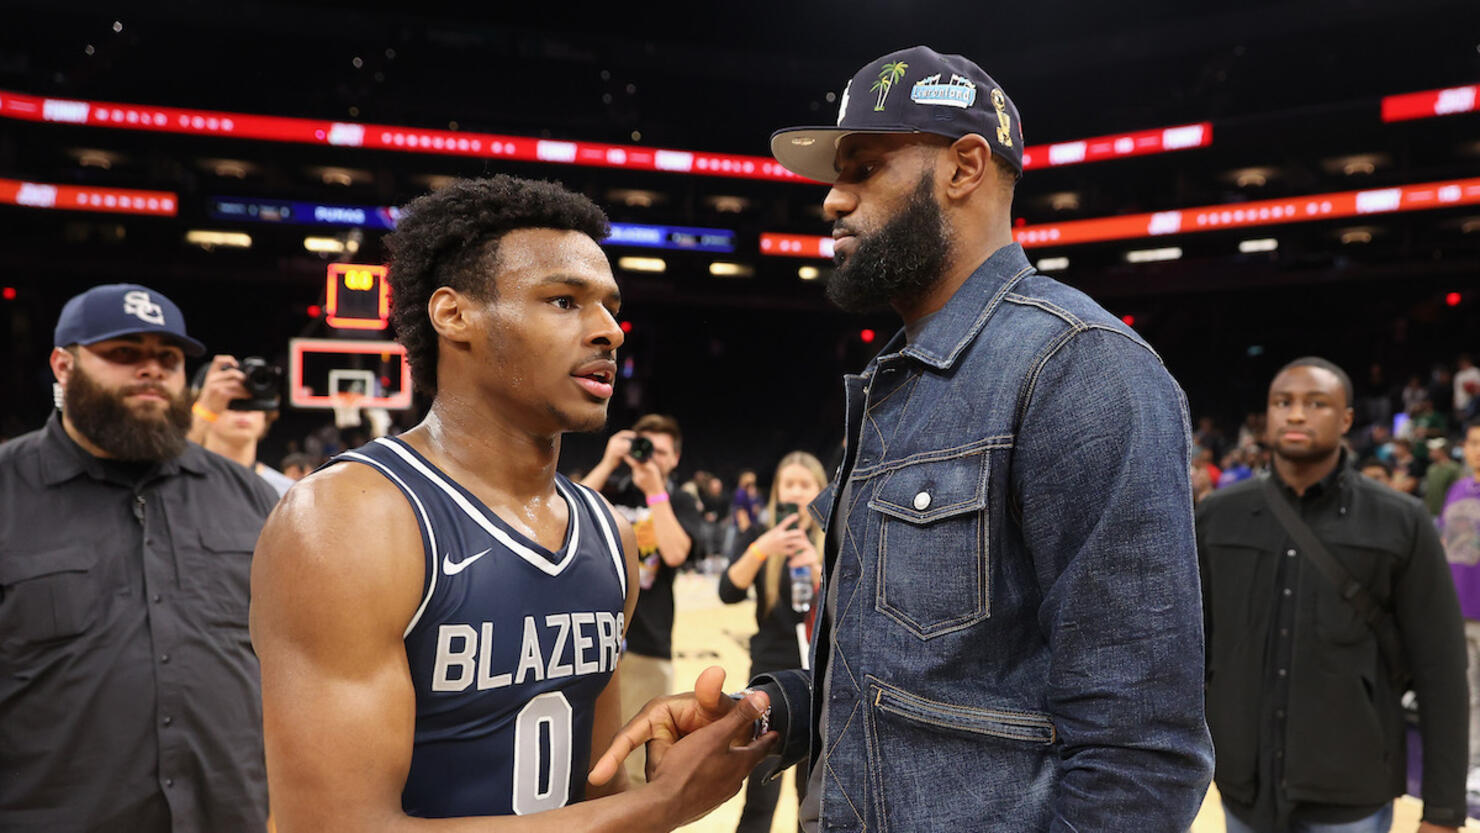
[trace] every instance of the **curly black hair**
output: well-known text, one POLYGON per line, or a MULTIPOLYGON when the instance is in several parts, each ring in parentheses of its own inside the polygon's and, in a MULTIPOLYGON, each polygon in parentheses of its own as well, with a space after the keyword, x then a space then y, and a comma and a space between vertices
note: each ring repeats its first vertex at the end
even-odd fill
POLYGON ((398 341, 406 348, 415 390, 434 397, 437 391, 438 338, 427 312, 428 301, 437 288, 445 286, 486 301, 496 296, 496 287, 490 276, 496 273, 499 240, 508 232, 528 228, 546 228, 584 233, 598 242, 608 236, 610 226, 604 211, 589 199, 556 183, 500 175, 488 178, 459 180, 437 191, 419 197, 402 208, 396 231, 384 240, 390 255, 391 317, 398 341))

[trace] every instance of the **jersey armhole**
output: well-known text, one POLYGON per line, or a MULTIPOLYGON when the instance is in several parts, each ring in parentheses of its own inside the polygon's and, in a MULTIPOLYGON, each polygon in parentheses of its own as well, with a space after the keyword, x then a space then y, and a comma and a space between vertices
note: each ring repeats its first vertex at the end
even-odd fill
POLYGON ((624 549, 620 537, 616 533, 617 525, 604 500, 598 493, 582 484, 571 482, 575 489, 583 496, 600 528, 604 539, 612 556, 623 600, 626 601, 628 593, 628 579, 624 549))
POLYGON ((403 639, 408 637, 418 624, 428 605, 435 590, 436 580, 436 541, 425 506, 403 479, 383 463, 358 451, 348 451, 327 462, 321 469, 339 462, 353 462, 368 465, 380 473, 400 490, 414 509, 424 550, 424 572, 422 600, 403 633, 403 639))

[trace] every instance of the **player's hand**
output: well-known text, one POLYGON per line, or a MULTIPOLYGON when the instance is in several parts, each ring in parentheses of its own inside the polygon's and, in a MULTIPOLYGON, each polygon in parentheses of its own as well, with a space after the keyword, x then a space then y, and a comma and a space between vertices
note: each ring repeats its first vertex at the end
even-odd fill
POLYGON ((245 387, 245 375, 239 368, 238 363, 232 356, 222 354, 213 357, 197 400, 202 407, 216 414, 220 414, 227 410, 232 400, 249 398, 249 394, 245 387))
POLYGON ((1417 833, 1460 833, 1461 828, 1443 826, 1427 822, 1421 822, 1417 829, 1417 833))
MULTIPOLYGON (((734 710, 737 704, 723 692, 724 670, 716 665, 703 670, 696 680, 693 692, 656 698, 650 701, 624 726, 619 730, 608 748, 591 769, 588 778, 591 784, 602 785, 614 777, 624 760, 638 747, 647 744, 647 771, 650 776, 655 770, 668 749, 685 736, 719 720, 734 710)), ((747 723, 742 736, 737 734, 736 740, 744 744, 751 739, 752 729, 747 723)))
POLYGON ((777 744, 780 736, 775 732, 768 732, 759 738, 752 738, 753 724, 769 704, 765 693, 753 692, 723 716, 706 726, 697 729, 669 747, 658 763, 653 763, 653 743, 649 743, 648 789, 655 789, 672 805, 676 822, 686 824, 703 816, 737 793, 744 780, 777 744), (745 740, 737 744, 736 737, 745 740))
POLYGON ((610 468, 615 468, 630 451, 632 441, 636 436, 636 432, 629 430, 623 430, 617 432, 610 437, 603 455, 602 464, 610 468))
POLYGON ((650 460, 639 462, 624 454, 622 459, 629 467, 632 473, 633 483, 648 497, 668 491, 666 480, 656 463, 650 460))

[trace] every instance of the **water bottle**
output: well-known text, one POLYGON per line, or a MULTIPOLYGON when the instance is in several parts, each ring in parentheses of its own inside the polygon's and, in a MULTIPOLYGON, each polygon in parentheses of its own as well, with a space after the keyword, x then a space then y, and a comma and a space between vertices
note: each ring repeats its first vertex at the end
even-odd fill
POLYGON ((791 587, 791 597, 793 610, 800 614, 805 614, 810 610, 813 598, 813 592, 812 573, 810 567, 803 565, 790 567, 791 587))

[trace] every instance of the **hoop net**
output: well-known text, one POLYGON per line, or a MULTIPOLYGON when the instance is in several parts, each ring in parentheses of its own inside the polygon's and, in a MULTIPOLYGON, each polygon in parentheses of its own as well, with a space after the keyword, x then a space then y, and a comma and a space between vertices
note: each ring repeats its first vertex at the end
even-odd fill
POLYGON ((364 398, 362 394, 350 391, 343 391, 332 394, 332 405, 336 427, 340 429, 358 427, 362 424, 360 409, 364 398))

